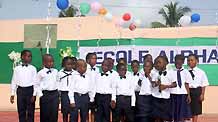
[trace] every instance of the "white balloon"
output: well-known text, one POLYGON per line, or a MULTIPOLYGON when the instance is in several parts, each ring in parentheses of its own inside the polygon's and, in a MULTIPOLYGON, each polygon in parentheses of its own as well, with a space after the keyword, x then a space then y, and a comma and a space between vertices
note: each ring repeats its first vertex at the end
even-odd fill
POLYGON ((141 20, 139 19, 135 19, 134 22, 136 25, 136 26, 140 26, 141 24, 141 20))
POLYGON ((189 16, 182 16, 179 20, 179 24, 182 26, 188 26, 191 22, 191 17, 189 16))
POLYGON ((106 16, 105 14, 105 19, 109 21, 113 21, 112 20, 113 17, 111 13, 107 12, 106 16))

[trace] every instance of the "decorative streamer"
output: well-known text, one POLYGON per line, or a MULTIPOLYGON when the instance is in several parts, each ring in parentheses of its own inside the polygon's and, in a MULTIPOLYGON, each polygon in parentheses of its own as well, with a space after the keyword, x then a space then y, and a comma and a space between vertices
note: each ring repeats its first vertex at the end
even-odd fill
POLYGON ((47 23, 48 23, 46 27, 47 32, 47 36, 45 44, 46 49, 46 53, 49 54, 49 48, 51 41, 51 37, 50 32, 51 28, 49 23, 51 14, 51 0, 48 0, 48 13, 46 19, 47 23))

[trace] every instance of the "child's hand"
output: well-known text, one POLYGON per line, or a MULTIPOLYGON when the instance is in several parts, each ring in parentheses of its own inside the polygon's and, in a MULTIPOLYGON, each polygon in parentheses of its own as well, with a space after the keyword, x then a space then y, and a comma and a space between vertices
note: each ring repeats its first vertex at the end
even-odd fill
POLYGON ((113 110, 116 106, 116 103, 113 99, 111 102, 111 107, 113 110))
POLYGON ((11 96, 10 99, 11 104, 15 103, 14 102, 14 96, 11 96))
POLYGON ((36 96, 32 96, 31 101, 31 103, 34 103, 36 99, 36 96))
POLYGON ((70 106, 71 108, 75 108, 76 107, 75 103, 71 103, 70 106))
POLYGON ((159 85, 159 90, 161 91, 165 89, 166 89, 166 85, 159 85))
POLYGON ((191 99, 190 95, 188 95, 186 100, 189 105, 191 103, 191 99))
POLYGON ((157 86, 161 85, 161 81, 159 79, 156 83, 157 86))
POLYGON ((200 100, 202 103, 204 100, 204 95, 202 94, 201 93, 199 101, 200 100))

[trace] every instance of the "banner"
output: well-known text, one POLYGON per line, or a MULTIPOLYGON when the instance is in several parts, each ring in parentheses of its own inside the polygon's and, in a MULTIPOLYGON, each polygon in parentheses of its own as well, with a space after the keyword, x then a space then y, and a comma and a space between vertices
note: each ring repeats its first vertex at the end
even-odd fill
MULTIPOLYGON (((194 54, 198 55, 200 64, 217 64, 218 62, 218 48, 215 46, 103 46, 99 47, 80 47, 79 50, 80 54, 80 58, 86 59, 85 58, 88 52, 95 52, 97 55, 97 64, 101 64, 101 63, 105 58, 110 57, 114 59, 117 62, 119 58, 125 58, 129 64, 130 64, 132 60, 136 60, 140 61, 141 64, 143 60, 143 56, 147 54, 151 54, 154 58, 158 56, 159 55, 165 55, 167 56, 170 63, 174 63, 174 58, 177 54, 181 54, 185 56, 187 58, 189 54, 194 54)), ((188 61, 186 60, 185 64, 188 61)))

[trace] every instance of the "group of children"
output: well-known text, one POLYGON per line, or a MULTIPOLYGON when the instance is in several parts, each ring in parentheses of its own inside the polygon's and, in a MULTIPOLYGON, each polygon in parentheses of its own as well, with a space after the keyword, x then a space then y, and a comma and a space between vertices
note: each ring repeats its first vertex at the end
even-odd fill
POLYGON ((186 70, 183 66, 185 58, 181 55, 175 55, 175 69, 168 68, 168 60, 166 56, 157 56, 154 60, 150 54, 144 55, 143 67, 140 71, 140 66, 139 61, 135 60, 131 61, 131 68, 132 72, 128 71, 127 62, 123 57, 119 59, 116 66, 116 70, 114 70, 114 60, 111 58, 104 59, 101 65, 101 70, 96 65, 97 57, 95 53, 88 53, 85 60, 72 57, 64 57, 62 61, 62 69, 59 71, 54 68, 54 60, 51 54, 47 54, 43 55, 43 68, 37 73, 36 68, 31 64, 32 55, 30 50, 23 50, 21 53, 22 64, 16 67, 13 74, 11 86, 11 92, 12 90, 10 101, 14 104, 14 96, 17 92, 17 103, 19 118, 19 122, 34 122, 35 97, 40 96, 40 122, 57 122, 58 116, 59 100, 61 103, 61 111, 63 115, 63 122, 67 122, 70 114, 70 122, 78 122, 78 114, 80 114, 81 122, 86 122, 90 109, 92 112, 94 117, 94 121, 99 122, 111 122, 111 112, 112 114, 112 122, 162 122, 166 121, 173 122, 183 122, 191 118, 193 122, 197 122, 198 115, 202 114, 202 102, 204 99, 205 87, 209 85, 205 72, 197 67, 198 61, 198 57, 193 54, 189 55, 187 61, 189 66, 186 70))

